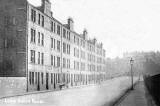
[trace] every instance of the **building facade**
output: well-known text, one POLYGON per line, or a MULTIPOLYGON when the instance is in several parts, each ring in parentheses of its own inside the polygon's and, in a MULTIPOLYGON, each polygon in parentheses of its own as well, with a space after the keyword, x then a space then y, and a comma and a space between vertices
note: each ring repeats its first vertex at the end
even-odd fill
POLYGON ((95 84, 105 80, 106 76, 105 61, 105 51, 102 43, 98 43, 96 39, 89 39, 88 35, 87 30, 84 30, 82 34, 79 34, 74 31, 74 22, 72 18, 67 19, 67 24, 63 24, 53 17, 51 9, 51 4, 49 0, 42 0, 42 4, 40 7, 36 7, 27 2, 27 0, 0 0, 0 41, 1 45, 0 50, 0 77, 24 77, 25 79, 23 83, 26 83, 26 90, 29 91, 50 90, 59 89, 61 84, 67 87, 78 86, 82 85, 95 84))

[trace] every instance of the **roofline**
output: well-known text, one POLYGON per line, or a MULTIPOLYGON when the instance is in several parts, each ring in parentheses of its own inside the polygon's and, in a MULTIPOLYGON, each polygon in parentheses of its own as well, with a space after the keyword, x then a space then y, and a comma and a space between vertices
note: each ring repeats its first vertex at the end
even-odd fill
MULTIPOLYGON (((56 18, 48 16, 48 15, 44 13, 40 10, 38 8, 42 7, 41 6, 37 6, 37 7, 33 5, 27 1, 28 5, 32 6, 34 8, 49 18, 52 19, 58 23, 62 26, 67 29, 71 32, 80 37, 83 38, 83 36, 80 36, 83 34, 80 34, 67 28, 66 24, 64 24, 56 19, 56 18)), ((84 41, 88 41, 86 42, 89 43, 93 45, 94 45, 92 42, 90 42, 90 39, 88 39, 84 41)), ((98 47, 101 45, 98 43, 96 44, 95 45, 96 47, 101 48, 101 47, 98 47)), ((102 47, 102 48, 103 48, 104 47, 102 47)))

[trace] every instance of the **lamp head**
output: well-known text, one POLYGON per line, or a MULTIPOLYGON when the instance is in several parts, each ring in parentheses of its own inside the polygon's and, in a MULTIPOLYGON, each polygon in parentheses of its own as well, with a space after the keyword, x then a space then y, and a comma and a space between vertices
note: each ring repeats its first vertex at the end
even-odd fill
POLYGON ((131 66, 134 62, 134 61, 131 57, 130 62, 131 66))

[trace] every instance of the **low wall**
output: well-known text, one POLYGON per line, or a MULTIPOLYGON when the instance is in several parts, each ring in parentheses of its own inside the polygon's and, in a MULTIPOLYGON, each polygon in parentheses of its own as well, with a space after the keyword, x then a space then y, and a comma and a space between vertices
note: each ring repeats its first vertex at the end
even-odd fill
MULTIPOLYGON (((152 101, 155 101, 156 105, 159 106, 160 104, 160 97, 159 99, 160 91, 160 74, 153 76, 144 76, 145 88, 146 86, 146 92, 148 92, 148 95, 153 96, 151 97, 155 100, 152 101)), ((151 100, 150 98, 148 101, 151 100)))
POLYGON ((8 96, 11 96, 21 94, 26 92, 26 78, 24 77, 0 77, 0 98, 8 96))

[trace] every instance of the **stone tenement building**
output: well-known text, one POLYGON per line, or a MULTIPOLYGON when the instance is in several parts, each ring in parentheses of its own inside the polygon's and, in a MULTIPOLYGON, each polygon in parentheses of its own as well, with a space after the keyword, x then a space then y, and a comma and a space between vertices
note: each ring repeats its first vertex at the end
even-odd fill
POLYGON ((74 31, 74 21, 69 17, 67 24, 63 24, 53 17, 51 9, 51 4, 49 0, 42 0, 42 4, 40 7, 36 7, 27 2, 27 0, 0 0, 0 77, 6 78, 7 77, 9 81, 5 83, 9 83, 10 82, 18 84, 20 88, 29 91, 59 89, 59 85, 64 84, 68 87, 84 85, 98 83, 106 79, 105 58, 105 51, 102 43, 98 43, 96 39, 89 39, 87 34, 87 30, 84 30, 81 35, 74 31))

